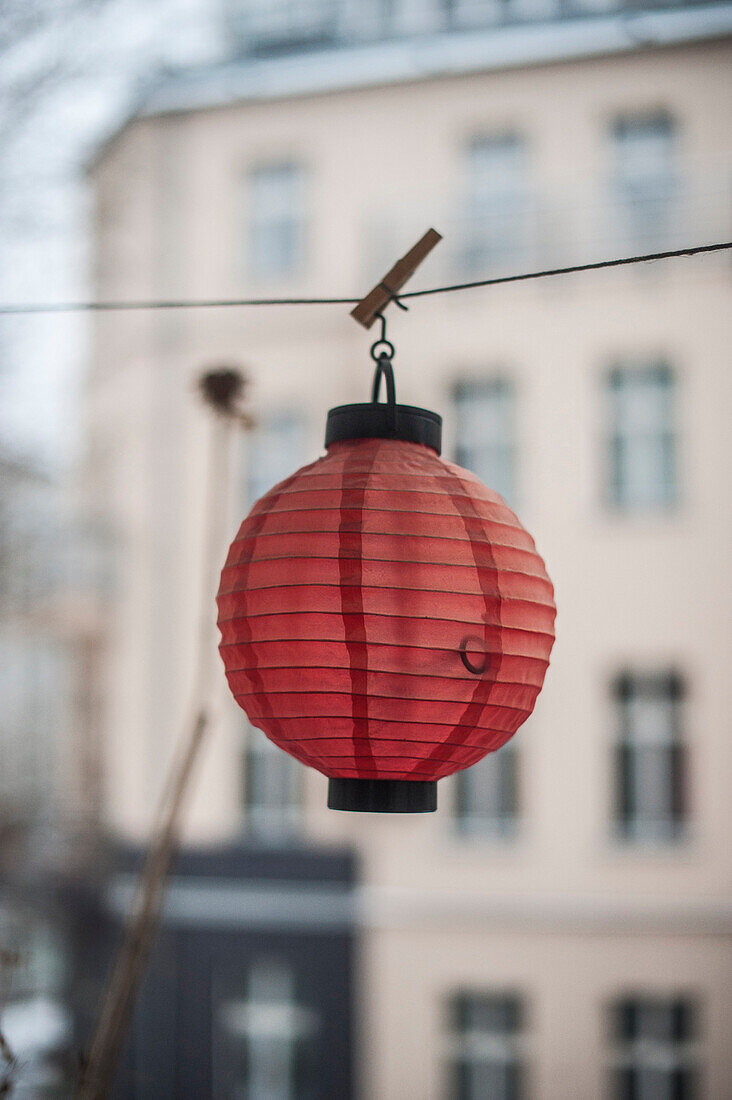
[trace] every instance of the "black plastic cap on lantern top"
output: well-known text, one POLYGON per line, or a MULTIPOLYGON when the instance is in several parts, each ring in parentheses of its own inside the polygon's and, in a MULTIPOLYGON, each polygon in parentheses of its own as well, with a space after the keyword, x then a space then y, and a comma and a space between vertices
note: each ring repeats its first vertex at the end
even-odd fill
POLYGON ((344 405, 333 408, 328 412, 325 439, 326 448, 337 441, 365 438, 387 438, 423 444, 441 454, 442 418, 437 414, 425 409, 405 405, 371 402, 367 403, 344 405))
POLYGON ((344 778, 329 778, 327 807, 331 809, 364 812, 409 813, 434 812, 437 807, 437 781, 423 781, 344 778))

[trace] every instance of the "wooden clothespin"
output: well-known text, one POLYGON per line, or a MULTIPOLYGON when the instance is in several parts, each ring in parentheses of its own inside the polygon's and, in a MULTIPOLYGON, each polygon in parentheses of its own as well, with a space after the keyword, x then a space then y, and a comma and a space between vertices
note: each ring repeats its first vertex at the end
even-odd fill
POLYGON ((396 298, 399 291, 443 236, 431 227, 416 244, 400 259, 396 263, 384 277, 358 304, 351 312, 351 316, 360 324, 367 329, 371 327, 376 317, 388 303, 396 298))

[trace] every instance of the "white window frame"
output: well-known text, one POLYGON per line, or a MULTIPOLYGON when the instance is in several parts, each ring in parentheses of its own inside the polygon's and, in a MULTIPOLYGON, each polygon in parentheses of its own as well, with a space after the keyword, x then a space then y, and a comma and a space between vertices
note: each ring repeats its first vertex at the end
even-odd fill
MULTIPOLYGON (((473 1074, 492 1069, 497 1072, 514 1070, 518 1083, 517 1089, 519 1097, 523 1094, 526 1065, 525 998, 512 991, 482 991, 464 990, 452 998, 450 1027, 446 1044, 450 1082, 448 1089, 449 1100, 484 1100, 486 1092, 475 1083, 465 1091, 461 1087, 461 1068, 466 1067, 473 1074), (502 1012, 515 1013, 517 1025, 513 1028, 497 1026, 490 1028, 474 1026, 463 1027, 459 1018, 462 1004, 470 1000, 489 1004, 492 1000, 498 1015, 502 1012)), ((490 1094, 491 1100, 509 1100, 508 1082, 504 1082, 506 1087, 499 1090, 494 1081, 490 1094)))
POLYGON ((515 381, 507 373, 496 373, 486 377, 464 378, 457 379, 454 384, 452 397, 455 427, 455 445, 453 449, 456 462, 476 474, 487 486, 500 494, 509 506, 514 507, 517 491, 517 396, 515 381), (478 406, 484 401, 485 427, 480 424, 481 413, 478 406))
POLYGON ((305 265, 306 227, 306 169, 300 162, 284 160, 253 165, 247 176, 247 238, 248 274, 258 282, 274 282, 292 279, 303 272, 305 265))
MULTIPOLYGON (((263 957, 254 961, 247 976, 245 996, 224 999, 219 1003, 216 1014, 219 1032, 224 1044, 218 1056, 215 1046, 213 1063, 214 1091, 217 1096, 223 1087, 245 1087, 245 1095, 255 1100, 300 1100, 302 1082, 298 1081, 298 1066, 303 1069, 301 1057, 303 1045, 315 1042, 319 1026, 319 1018, 316 1012, 298 1001, 294 969, 280 959, 263 957), (239 1076, 238 1068, 244 1069, 245 1080, 239 1076)), ((313 1095, 309 1087, 306 1095, 313 1095)))
POLYGON ((514 737, 495 752, 490 753, 475 765, 456 773, 453 782, 453 823, 458 834, 466 838, 506 841, 515 840, 520 820, 520 804, 519 783, 520 751, 514 737), (494 804, 491 813, 481 807, 481 783, 488 786, 488 791, 494 804), (501 812, 500 803, 507 792, 510 803, 508 810, 501 812))
POLYGON ((675 509, 679 501, 679 435, 676 422, 677 384, 676 374, 664 359, 645 361, 624 361, 616 363, 606 375, 607 440, 606 447, 606 497, 608 505, 615 511, 628 513, 665 512, 675 509))
POLYGON ((272 844, 290 841, 300 833, 302 825, 303 807, 303 766, 269 740, 263 732, 246 722, 242 790, 243 825, 246 833, 256 840, 272 844), (286 793, 286 797, 272 798, 273 789, 279 794, 286 793), (257 792, 257 782, 261 786, 257 792))
POLYGON ((49 818, 57 807, 60 794, 58 783, 59 751, 66 735, 72 683, 69 647, 50 635, 8 629, 0 631, 0 684, 3 706, 0 716, 0 796, 16 807, 17 813, 49 818))
POLYGON ((534 205, 531 201, 528 146, 522 134, 515 130, 477 136, 468 145, 465 156, 465 179, 462 198, 460 266, 462 272, 476 276, 497 270, 506 271, 530 262, 536 233, 534 205))
POLYGON ((698 1071, 699 1049, 695 1037, 697 1009, 695 999, 682 996, 663 997, 655 994, 633 994, 617 999, 611 1008, 613 1033, 612 1038, 611 1072, 614 1079, 612 1095, 621 1098, 624 1094, 620 1079, 622 1075, 630 1072, 636 1075, 636 1083, 641 1088, 637 1094, 640 1100, 648 1096, 656 1100, 675 1100, 677 1094, 671 1075, 681 1072, 686 1074, 691 1083, 684 1100, 690 1100, 698 1095, 695 1078, 698 1071), (673 1013, 680 1008, 688 1014, 690 1026, 687 1036, 681 1037, 654 1035, 653 1031, 664 1030, 657 1026, 646 1030, 650 1033, 627 1037, 622 1034, 621 1018, 623 1013, 631 1009, 637 1013, 656 1014, 656 1026, 659 1022, 658 1013, 667 1013, 671 1022, 673 1013))
POLYGON ((688 746, 684 731, 684 687, 682 678, 673 670, 653 673, 623 673, 613 683, 614 737, 613 779, 614 787, 613 821, 617 838, 627 844, 673 844, 684 840, 688 834, 688 746))
POLYGON ((612 156, 610 208, 615 214, 611 235, 625 245, 621 251, 648 251, 670 247, 679 209, 678 146, 678 125, 669 111, 660 109, 633 115, 621 115, 614 120, 611 131, 612 156))
POLYGON ((306 445, 307 424, 303 416, 288 407, 266 411, 262 414, 256 427, 243 439, 243 485, 242 489, 243 505, 247 510, 276 484, 293 473, 303 464, 306 445))

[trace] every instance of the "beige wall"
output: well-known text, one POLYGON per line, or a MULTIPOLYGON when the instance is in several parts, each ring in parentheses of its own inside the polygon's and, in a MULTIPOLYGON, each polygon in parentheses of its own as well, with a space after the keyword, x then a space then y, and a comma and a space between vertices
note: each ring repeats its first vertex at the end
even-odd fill
MULTIPOLYGON (((367 1095, 384 1100, 436 1097, 437 1007, 445 991, 464 982, 528 987, 532 1008, 531 1070, 538 1098, 597 1097, 602 1064, 599 1005, 625 985, 704 988, 709 1097, 723 1098, 732 1073, 721 1022, 729 1008, 730 861, 731 690, 725 662, 730 640, 725 556, 731 528, 727 479, 731 389, 728 257, 705 258, 423 300, 389 318, 400 399, 446 413, 446 454, 454 444, 448 397, 454 376, 509 371, 518 383, 519 516, 534 535, 557 589, 558 641, 535 715, 519 735, 524 817, 514 844, 457 840, 449 818, 450 783, 440 783, 440 811, 428 819, 359 818, 327 812, 323 777, 307 776, 306 834, 318 840, 351 841, 362 851, 367 885, 415 893, 428 908, 450 897, 455 911, 444 927, 390 926, 377 915, 365 948, 369 976, 365 1009, 375 1073, 367 1095), (663 668, 671 663, 687 675, 692 819, 689 840, 672 848, 625 848, 610 837, 610 677, 622 667, 663 668), (678 375, 681 505, 666 516, 610 516, 601 503, 604 372, 616 356, 667 355, 678 375), (460 915, 482 905, 537 910, 532 927, 519 933, 495 924, 495 914, 462 929, 460 915), (614 921, 617 898, 636 932, 589 931, 572 936, 561 923, 597 911, 614 921), (541 913, 560 911, 559 926, 541 913)), ((665 107, 678 119, 685 176, 704 197, 728 177, 732 158, 727 129, 732 87, 728 48, 721 44, 143 119, 129 125, 94 170, 100 213, 100 297, 346 294, 368 289, 370 226, 395 223, 395 255, 432 222, 448 234, 459 213, 461 150, 473 135, 517 127, 527 136, 538 191, 556 204, 559 241, 570 259, 618 251, 602 223, 608 122, 619 112, 665 107), (245 173, 249 165, 285 156, 304 162, 308 172, 308 269, 297 282, 253 283, 244 276, 245 173)), ((110 625, 106 733, 108 822, 126 836, 143 837, 175 738, 190 705, 201 569, 200 522, 209 428, 191 393, 198 371, 221 360, 245 364, 253 379, 253 405, 263 412, 294 403, 308 415, 311 459, 319 453, 327 408, 369 394, 368 338, 339 307, 107 315, 99 320, 90 386, 91 482, 120 539, 120 593, 110 625)), ((228 838, 239 829, 240 724, 219 674, 221 715, 198 781, 187 832, 192 843, 228 838)), ((680 235, 730 238, 725 203, 705 198, 680 235)), ((419 277, 422 286, 454 275, 438 250, 419 277)), ((232 536, 239 520, 232 486, 228 530, 232 536)))
POLYGON ((702 998, 704 1030, 698 1053, 703 1072, 703 1095, 718 1100, 728 1097, 732 1068, 728 1045, 728 1023, 732 1006, 732 966, 718 938, 636 934, 608 931, 593 935, 547 930, 523 933, 503 924, 463 927, 452 921, 432 930, 412 927, 383 930, 369 939, 366 950, 370 1010, 364 1046, 366 1097, 411 1100, 440 1100, 449 1056, 446 1039, 447 1004, 456 988, 518 990, 526 994, 526 1054, 528 1095, 550 1100, 602 1098, 609 1064, 607 1009, 619 993, 654 992, 702 998), (443 946, 449 937, 449 953, 443 946))

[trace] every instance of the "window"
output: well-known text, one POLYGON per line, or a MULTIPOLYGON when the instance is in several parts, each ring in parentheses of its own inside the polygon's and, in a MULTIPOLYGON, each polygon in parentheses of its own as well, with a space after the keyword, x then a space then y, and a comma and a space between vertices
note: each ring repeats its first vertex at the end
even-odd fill
POLYGON ((502 0, 443 0, 442 6, 444 13, 445 24, 451 28, 479 27, 499 23, 507 13, 507 4, 502 0))
POLYGON ((467 174, 463 234, 463 268, 470 273, 479 273, 527 260, 529 237, 529 211, 525 144, 518 136, 510 134, 476 141, 469 146, 466 170, 467 174))
POLYGON ((458 382, 454 391, 457 442, 455 450, 455 461, 473 472, 489 487, 495 490, 510 504, 515 499, 515 455, 514 434, 515 397, 513 384, 505 379, 458 382))
POLYGON ((275 279, 294 275, 301 269, 304 258, 304 172, 294 163, 259 167, 252 172, 249 182, 250 220, 250 273, 258 279, 275 279))
POLYGON ((0 696, 4 702, 0 714, 0 797, 5 799, 14 812, 23 816, 37 814, 47 816, 54 808, 57 748, 64 735, 63 721, 70 708, 70 673, 69 654, 62 644, 41 634, 13 634, 9 631, 0 633, 0 696))
POLYGON ((243 787, 245 818, 245 826, 252 835, 263 841, 276 842, 292 836, 298 829, 301 811, 301 765, 286 753, 273 744, 261 730, 252 727, 247 724, 243 787))
POLYGON ((292 474, 302 463, 305 450, 305 424, 301 417, 292 412, 282 411, 273 414, 263 420, 251 434, 245 447, 246 457, 246 471, 244 495, 246 499, 246 506, 250 506, 279 482, 292 474))
MULTIPOLYGON (((0 1019, 3 1035, 17 1059, 16 1069, 12 1074, 15 1097, 58 1097, 66 1095, 63 1069, 71 1055, 73 1035, 72 1016, 60 998, 67 969, 59 931, 38 918, 38 914, 25 909, 7 909, 0 905, 1 947, 5 958, 0 959, 0 975, 3 980, 3 1002, 0 1019)), ((2 1070, 9 1069, 0 1052, 0 1082, 5 1081, 2 1070)))
MULTIPOLYGON (((213 1094, 216 1100, 315 1100, 317 1093, 314 1054, 319 1019, 313 1010, 299 1003, 296 996, 295 977, 291 968, 276 960, 263 959, 255 963, 249 971, 244 998, 223 998, 218 1008, 213 1063, 213 1094)), ((220 983, 231 988, 233 978, 229 975, 220 983)))
POLYGON ((523 1094, 524 1013, 521 1000, 517 995, 460 993, 451 1004, 450 1067, 450 1079, 446 1096, 453 1100, 519 1100, 523 1094))
POLYGON ((3 947, 7 952, 9 960, 15 960, 8 964, 8 977, 12 977, 7 991, 11 1000, 51 999, 58 996, 63 987, 66 968, 66 961, 58 931, 33 912, 25 909, 7 909, 0 906, 0 924, 3 929, 3 947))
POLYGON ((613 1082, 612 1097, 616 1100, 692 1100, 697 1095, 696 1083, 694 1035, 696 1024, 693 1006, 688 1000, 643 997, 622 999, 612 1008, 613 1082))
POLYGON ((517 752, 513 738, 498 751, 490 753, 473 767, 458 772, 455 777, 455 819, 458 830, 465 835, 501 838, 508 838, 514 834, 518 815, 517 752))
POLYGON ((615 817, 618 830, 622 837, 632 840, 671 841, 681 836, 686 817, 685 795, 686 757, 681 725, 682 683, 676 672, 642 675, 626 674, 619 677, 614 687, 616 723, 615 774, 615 817))
POLYGON ((340 0, 257 0, 234 0, 233 11, 234 27, 243 52, 271 53, 327 44, 334 40, 338 32, 340 0))
POLYGON ((668 246, 669 236, 674 229, 676 201, 678 192, 676 164, 676 128, 670 115, 665 112, 656 112, 642 116, 618 118, 612 130, 613 159, 612 186, 614 199, 613 208, 617 210, 617 224, 612 227, 614 238, 620 236, 625 248, 641 248, 647 250, 668 246))
POLYGON ((671 506, 677 498, 676 443, 674 428, 674 377, 668 365, 660 364, 617 367, 610 372, 608 381, 610 425, 609 448, 609 498, 612 505, 627 509, 657 509, 671 506))
POLYGON ((551 18, 559 14, 561 10, 558 0, 442 0, 446 9, 447 25, 454 28, 484 27, 501 23, 509 23, 527 20, 551 18))

